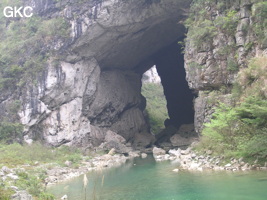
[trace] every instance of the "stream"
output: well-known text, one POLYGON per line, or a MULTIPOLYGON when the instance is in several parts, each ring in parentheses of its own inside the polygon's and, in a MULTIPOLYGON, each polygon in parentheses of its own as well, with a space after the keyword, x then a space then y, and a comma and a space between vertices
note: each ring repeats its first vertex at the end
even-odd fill
POLYGON ((214 172, 210 171, 198 172, 179 171, 178 173, 171 171, 177 166, 168 162, 156 163, 151 155, 145 159, 137 158, 128 162, 120 167, 116 168, 106 169, 102 171, 95 171, 87 174, 88 182, 86 189, 83 188, 83 176, 78 177, 66 182, 49 187, 48 191, 54 194, 58 199, 66 194, 69 200, 121 200, 267 200, 267 171, 235 172, 214 172))

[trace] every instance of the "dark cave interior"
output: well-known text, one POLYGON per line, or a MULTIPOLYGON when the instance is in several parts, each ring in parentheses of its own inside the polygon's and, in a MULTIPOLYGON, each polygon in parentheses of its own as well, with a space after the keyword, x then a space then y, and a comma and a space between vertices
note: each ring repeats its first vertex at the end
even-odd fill
POLYGON ((170 125, 174 126, 178 128, 183 124, 189 124, 194 122, 194 113, 193 104, 194 94, 189 88, 188 84, 186 80, 186 75, 184 65, 184 60, 181 47, 176 41, 174 43, 162 49, 152 56, 155 64, 163 86, 164 90, 164 94, 166 98, 167 102, 167 106, 169 117, 165 122, 165 126, 167 127, 170 125))

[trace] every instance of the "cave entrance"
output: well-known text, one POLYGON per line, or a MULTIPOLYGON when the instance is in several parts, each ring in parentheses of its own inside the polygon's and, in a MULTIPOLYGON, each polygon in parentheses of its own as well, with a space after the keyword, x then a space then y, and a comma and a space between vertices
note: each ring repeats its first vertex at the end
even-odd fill
MULTIPOLYGON (((182 52, 181 46, 176 42, 158 51, 152 56, 153 62, 161 80, 161 84, 156 88, 152 86, 149 87, 143 84, 143 94, 147 100, 151 101, 153 98, 152 104, 150 101, 146 110, 153 110, 153 113, 158 115, 161 117, 151 116, 147 116, 150 118, 149 122, 152 127, 155 127, 155 123, 158 123, 160 125, 164 123, 165 129, 156 134, 157 140, 161 142, 168 140, 171 136, 177 132, 182 125, 187 125, 187 127, 190 123, 192 128, 194 121, 194 113, 193 104, 194 94, 189 88, 188 84, 186 80, 186 75, 184 65, 184 58, 182 52), (167 111, 165 114, 162 108, 162 104, 163 102, 160 92, 162 86, 164 92, 164 96, 166 97, 166 103, 167 111), (164 117, 164 122, 154 121, 157 120, 163 120, 164 117), (153 93, 156 95, 153 97, 153 93), (144 89, 146 90, 144 94, 144 89), (150 89, 152 91, 147 91, 150 89), (157 101, 159 102, 157 106, 157 101)), ((146 75, 145 73, 143 76, 143 80, 146 75)))

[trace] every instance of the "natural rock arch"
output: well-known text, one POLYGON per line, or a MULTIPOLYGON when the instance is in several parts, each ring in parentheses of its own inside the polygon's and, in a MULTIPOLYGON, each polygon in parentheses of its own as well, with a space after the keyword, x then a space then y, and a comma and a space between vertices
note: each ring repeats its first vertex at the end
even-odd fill
MULTIPOLYGON (((72 40, 64 44, 60 44, 64 57, 56 67, 49 63, 45 73, 40 79, 37 87, 31 87, 24 99, 24 107, 20 114, 21 120, 30 136, 34 136, 38 132, 47 143, 56 146, 66 143, 70 145, 89 146, 87 145, 98 146, 104 141, 106 132, 110 130, 122 135, 126 140, 136 145, 147 146, 153 142, 153 137, 149 133, 147 124, 143 114, 145 102, 141 94, 141 77, 144 72, 155 64, 163 81, 164 88, 167 99, 170 118, 172 124, 178 127, 182 124, 192 122, 193 117, 192 104, 192 95, 187 86, 183 64, 183 57, 177 43, 178 39, 183 37, 186 29, 178 22, 184 19, 186 10, 189 6, 190 1, 170 0, 149 0, 131 1, 119 0, 107 0, 105 1, 90 1, 78 4, 70 4, 63 2, 60 8, 62 12, 72 25, 72 40)), ((45 0, 46 9, 41 9, 43 1, 35 5, 36 10, 40 15, 48 17, 60 12, 56 10, 57 5, 45 0)))

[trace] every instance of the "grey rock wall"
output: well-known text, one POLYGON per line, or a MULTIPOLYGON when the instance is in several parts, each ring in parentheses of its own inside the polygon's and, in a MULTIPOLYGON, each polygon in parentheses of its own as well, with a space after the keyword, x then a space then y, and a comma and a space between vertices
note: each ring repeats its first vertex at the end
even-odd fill
POLYGON ((63 144, 85 147, 93 147, 98 146, 103 142, 108 131, 112 131, 124 137, 126 141, 135 145, 148 146, 154 141, 154 137, 149 133, 143 112, 145 103, 141 95, 141 74, 148 68, 153 66, 143 65, 150 62, 150 56, 162 48, 176 41, 184 32, 183 26, 177 22, 183 18, 190 2, 178 0, 151 1, 143 0, 138 1, 110 0, 67 1, 45 0, 24 0, 24 4, 33 6, 35 14, 47 18, 62 16, 71 23, 71 34, 68 40, 55 42, 55 49, 62 59, 56 65, 51 58, 47 64, 46 70, 35 84, 29 84, 24 88, 20 100, 24 103, 19 113, 20 121, 25 127, 24 134, 26 138, 41 139, 46 143, 55 146, 59 146, 63 144))

